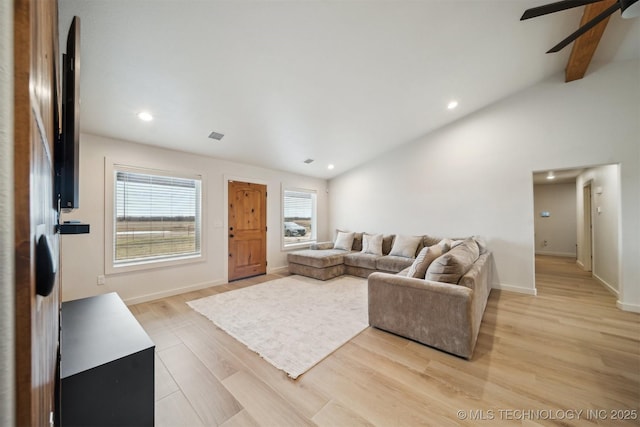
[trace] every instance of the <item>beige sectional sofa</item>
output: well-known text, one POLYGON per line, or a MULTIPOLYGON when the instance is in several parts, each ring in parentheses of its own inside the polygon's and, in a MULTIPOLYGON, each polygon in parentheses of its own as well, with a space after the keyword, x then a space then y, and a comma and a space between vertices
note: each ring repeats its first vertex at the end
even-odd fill
POLYGON ((438 243, 441 239, 428 236, 418 236, 419 241, 415 251, 410 257, 393 255, 392 251, 397 235, 383 235, 382 244, 382 253, 378 255, 369 253, 362 253, 364 233, 354 233, 353 244, 349 248, 335 249, 335 242, 325 242, 314 244, 308 249, 288 253, 288 266, 290 274, 297 274, 321 280, 326 280, 346 274, 365 278, 374 272, 397 273, 411 266, 418 252, 425 246, 429 246, 438 243))
POLYGON ((463 275, 457 284, 407 277, 402 274, 394 275, 383 273, 375 273, 369 276, 368 283, 369 324, 373 326, 468 359, 472 357, 486 305, 491 289, 490 274, 493 254, 487 252, 480 255, 469 270, 463 275))
POLYGON ((480 239, 443 239, 426 236, 421 237, 413 256, 408 256, 406 249, 402 256, 397 256, 396 239, 406 237, 385 236, 381 254, 377 255, 363 252, 363 233, 355 233, 353 244, 347 248, 336 248, 333 242, 321 243, 307 250, 293 252, 288 255, 289 272, 325 280, 345 274, 368 277, 369 324, 373 326, 468 359, 472 357, 484 311, 491 289, 493 261, 491 254, 480 239))

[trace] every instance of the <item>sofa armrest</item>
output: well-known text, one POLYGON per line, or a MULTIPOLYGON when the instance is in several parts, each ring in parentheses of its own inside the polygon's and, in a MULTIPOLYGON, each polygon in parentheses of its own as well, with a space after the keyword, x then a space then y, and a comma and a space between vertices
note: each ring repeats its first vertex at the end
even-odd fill
POLYGON ((482 288, 490 289, 491 285, 490 276, 490 271, 492 264, 492 252, 486 252, 481 254, 471 267, 459 280, 458 285, 464 286, 476 291, 484 293, 482 288))
POLYGON ((310 245, 310 249, 314 250, 318 250, 333 249, 334 245, 334 242, 330 241, 326 242, 317 242, 310 245))
POLYGON ((470 358, 475 344, 472 310, 473 304, 473 290, 463 286, 376 272, 371 274, 368 279, 369 313, 369 321, 370 325, 420 342, 466 358, 470 358))
POLYGON ((463 275, 459 282, 459 285, 473 290, 474 294, 472 309, 473 329, 473 335, 477 338, 483 316, 492 286, 492 282, 493 256, 491 252, 485 252, 478 258, 469 271, 463 275))

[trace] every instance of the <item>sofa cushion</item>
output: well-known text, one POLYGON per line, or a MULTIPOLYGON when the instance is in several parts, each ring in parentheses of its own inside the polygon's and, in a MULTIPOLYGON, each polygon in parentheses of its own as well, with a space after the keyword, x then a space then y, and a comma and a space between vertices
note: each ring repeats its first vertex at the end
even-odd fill
POLYGON ((426 271, 425 279, 438 282, 443 282, 457 284, 461 277, 468 271, 479 256, 479 249, 478 245, 474 239, 468 238, 433 261, 426 271))
POLYGON ((363 237, 362 253, 367 254, 371 254, 375 255, 382 256, 383 252, 382 248, 383 236, 382 234, 374 234, 376 235, 365 233, 363 237))
POLYGON ((424 279, 427 270, 433 261, 449 250, 449 244, 447 239, 443 239, 438 244, 426 247, 422 249, 411 266, 407 274, 408 277, 419 278, 424 279))
POLYGON ((388 255, 380 257, 376 261, 376 269, 380 271, 393 272, 393 273, 400 272, 413 264, 413 258, 404 257, 402 256, 388 255))
POLYGON ((348 254, 344 255, 344 261, 345 265, 349 266, 366 268, 376 270, 376 261, 381 255, 377 255, 360 252, 353 252, 348 254))
POLYGON ((323 268, 341 264, 343 264, 345 255, 349 253, 343 250, 330 249, 324 250, 314 250, 309 249, 288 253, 288 262, 300 264, 318 268, 323 268))
POLYGON ((390 252, 394 243, 396 236, 394 235, 387 235, 383 237, 382 248, 382 254, 387 256, 390 252))
POLYGON ((354 240, 352 248, 353 251, 360 251, 362 250, 363 240, 363 232, 357 232, 355 233, 354 234, 354 240))
POLYGON ((395 239, 391 250, 388 255, 410 258, 415 258, 416 254, 416 250, 422 239, 422 236, 414 236, 398 235, 395 239))
POLYGON ((407 277, 410 269, 410 267, 407 267, 396 274, 396 275, 404 277, 407 277))
POLYGON ((333 248, 336 249, 341 249, 346 251, 350 251, 353 245, 355 234, 354 232, 350 232, 338 231, 335 242, 333 248))

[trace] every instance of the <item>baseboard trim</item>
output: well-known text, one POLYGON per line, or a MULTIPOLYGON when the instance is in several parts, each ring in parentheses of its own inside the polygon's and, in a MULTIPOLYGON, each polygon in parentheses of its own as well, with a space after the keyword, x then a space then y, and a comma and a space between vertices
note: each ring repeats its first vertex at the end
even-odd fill
POLYGON ((592 276, 598 283, 604 287, 611 293, 615 296, 618 297, 619 295, 619 291, 617 290, 611 285, 596 274, 592 272, 592 276))
POLYGON ((288 265, 286 266, 276 267, 272 268, 268 268, 267 274, 277 274, 284 273, 288 272, 288 265))
POLYGON ((552 256, 561 257, 572 258, 576 258, 576 254, 574 253, 557 252, 545 251, 537 251, 536 250, 535 255, 552 256))
POLYGON ((503 283, 495 283, 491 285, 493 289, 497 289, 502 291, 506 291, 519 293, 528 295, 537 296, 537 289, 533 288, 526 288, 521 286, 511 285, 503 283))
POLYGON ((180 294, 198 290, 213 286, 222 285, 228 283, 226 280, 220 279, 215 281, 200 283, 179 288, 148 294, 126 299, 123 300, 126 305, 134 305, 180 294))
POLYGON ((638 304, 633 304, 625 303, 619 300, 615 302, 617 307, 618 308, 624 311, 636 313, 640 313, 640 305, 638 304))

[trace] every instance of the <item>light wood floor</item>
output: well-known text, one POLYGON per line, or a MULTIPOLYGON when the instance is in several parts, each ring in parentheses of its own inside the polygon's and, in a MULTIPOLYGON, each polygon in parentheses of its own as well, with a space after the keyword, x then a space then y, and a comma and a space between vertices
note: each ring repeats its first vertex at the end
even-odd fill
POLYGON ((185 301, 277 278, 271 275, 163 299, 130 307, 156 344, 156 426, 293 426, 316 425, 322 426, 507 425, 640 425, 640 315, 617 310, 613 295, 575 266, 575 259, 538 257, 536 261, 537 297, 493 290, 490 296, 473 359, 468 361, 373 328, 367 329, 298 379, 293 381, 188 307, 185 301), (636 420, 616 421, 616 415, 636 420))

